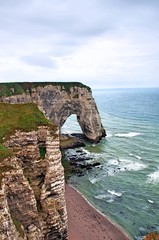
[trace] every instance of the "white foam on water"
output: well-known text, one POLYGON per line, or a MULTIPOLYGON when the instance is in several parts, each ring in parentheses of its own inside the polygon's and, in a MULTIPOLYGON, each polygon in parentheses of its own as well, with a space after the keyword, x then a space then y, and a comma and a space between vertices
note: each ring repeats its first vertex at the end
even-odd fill
POLYGON ((131 153, 130 152, 129 156, 132 156, 140 160, 143 158, 139 156, 131 153))
POLYGON ((109 138, 113 136, 111 132, 107 132, 107 134, 106 138, 109 138))
POLYGON ((108 170, 108 175, 113 175, 120 172, 129 171, 137 171, 145 169, 147 166, 147 165, 141 162, 135 161, 124 159, 112 159, 110 160, 109 160, 107 164, 108 170))
POLYGON ((118 192, 113 191, 115 190, 107 190, 109 194, 110 193, 112 195, 114 195, 118 197, 121 197, 122 195, 122 193, 118 192))
POLYGON ((110 160, 109 160, 108 164, 111 165, 115 165, 116 166, 120 164, 120 160, 119 159, 115 160, 117 159, 112 159, 110 160))
POLYGON ((159 181, 159 170, 156 171, 148 175, 148 179, 149 177, 148 182, 154 183, 158 183, 159 181))
POLYGON ((110 203, 114 202, 115 198, 115 196, 114 195, 106 194, 102 194, 94 196, 95 198, 100 200, 104 200, 109 203, 110 203))
POLYGON ((110 200, 105 200, 109 203, 111 203, 115 201, 112 199, 108 199, 110 200))
POLYGON ((89 178, 89 181, 93 184, 94 184, 100 180, 100 178, 89 178))
POLYGON ((143 158, 138 155, 132 154, 134 153, 129 153, 129 157, 130 156, 134 157, 140 160, 143 158))
POLYGON ((140 156, 136 155, 135 156, 136 158, 140 160, 142 159, 140 156))
POLYGON ((90 145, 93 147, 94 147, 97 145, 95 144, 90 145))
POLYGON ((134 156, 134 154, 130 153, 129 152, 129 156, 134 156))
POLYGON ((83 148, 81 148, 83 152, 89 155, 91 155, 91 153, 87 150, 83 148))
POLYGON ((98 153, 90 152, 82 147, 81 149, 83 153, 84 153, 89 157, 95 158, 95 159, 99 157, 102 157, 103 155, 103 153, 98 153))
POLYGON ((108 196, 106 194, 101 194, 93 197, 97 198, 95 199, 101 199, 99 200, 106 199, 108 196))
POLYGON ((141 135, 143 134, 136 132, 129 132, 127 133, 118 133, 114 135, 117 137, 122 137, 120 138, 124 137, 129 138, 141 135))
POLYGON ((138 171, 146 168, 147 166, 143 163, 135 162, 131 162, 133 163, 130 163, 127 165, 125 170, 132 171, 138 171))

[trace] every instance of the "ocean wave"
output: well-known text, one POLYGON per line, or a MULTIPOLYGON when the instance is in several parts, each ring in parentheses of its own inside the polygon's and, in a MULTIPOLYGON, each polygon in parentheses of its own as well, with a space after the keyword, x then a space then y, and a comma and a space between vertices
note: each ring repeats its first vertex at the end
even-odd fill
POLYGON ((113 203, 115 199, 114 200, 114 196, 112 196, 105 194, 100 194, 102 195, 97 195, 93 197, 99 200, 104 200, 109 203, 113 203))
POLYGON ((123 138, 121 137, 129 138, 141 135, 143 134, 136 132, 129 132, 127 133, 119 133, 115 134, 116 137, 120 137, 123 138))
POLYGON ((136 162, 131 162, 133 163, 129 163, 126 167, 126 170, 131 171, 138 171, 146 168, 147 166, 145 164, 136 162))
POLYGON ((140 156, 130 153, 129 156, 132 156, 140 160, 142 159, 140 156))
POLYGON ((107 198, 109 196, 105 194, 101 194, 99 195, 93 196, 97 199, 102 200, 107 198))
POLYGON ((107 132, 107 136, 105 137, 109 138, 113 136, 111 132, 107 132))
POLYGON ((156 171, 148 175, 148 179, 149 177, 148 182, 153 183, 158 183, 159 181, 159 170, 156 171))
POLYGON ((112 203, 113 202, 118 198, 122 196, 122 193, 115 192, 114 190, 110 191, 112 190, 107 190, 108 193, 106 194, 100 194, 93 197, 99 200, 104 200, 109 203, 112 203))
POLYGON ((142 159, 140 156, 136 155, 135 156, 136 158, 140 160, 142 159))
POLYGON ((117 159, 112 159, 108 161, 108 164, 111 165, 119 165, 121 160, 119 159, 115 160, 117 159))
POLYGON ((107 190, 109 194, 110 193, 112 195, 114 195, 118 197, 121 197, 122 195, 122 193, 118 192, 113 191, 115 190, 107 190))
POLYGON ((93 184, 94 184, 100 180, 102 178, 89 178, 89 181, 93 184))
POLYGON ((122 197, 122 193, 114 191, 115 190, 107 190, 107 191, 106 195, 105 193, 98 194, 100 195, 95 195, 94 198, 101 200, 105 200, 106 202, 111 203, 115 201, 119 198, 122 197))
POLYGON ((114 199, 110 199, 106 200, 106 202, 110 203, 114 202, 114 199))
POLYGON ((82 147, 81 149, 85 154, 90 155, 91 155, 91 152, 90 152, 82 147))
POLYGON ((89 157, 95 158, 95 159, 99 157, 102 157, 103 155, 103 153, 90 152, 84 148, 82 147, 81 149, 84 154, 89 157))
POLYGON ((135 161, 124 159, 112 159, 108 161, 107 165, 108 169, 107 168, 108 174, 109 175, 113 175, 120 172, 129 171, 137 171, 145 169, 147 166, 146 164, 141 162, 135 161))

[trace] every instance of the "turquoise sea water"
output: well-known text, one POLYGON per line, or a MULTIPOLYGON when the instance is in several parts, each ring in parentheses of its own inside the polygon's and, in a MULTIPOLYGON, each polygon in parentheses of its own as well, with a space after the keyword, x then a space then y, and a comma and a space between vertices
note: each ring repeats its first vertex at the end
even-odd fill
MULTIPOLYGON (((97 90, 92 92, 95 99, 104 126, 107 132, 107 137, 96 145, 88 143, 83 150, 89 155, 93 156, 92 161, 97 161, 102 163, 102 168, 95 168, 91 171, 89 171, 82 177, 73 176, 70 181, 77 189, 85 195, 89 202, 95 206, 99 211, 105 214, 127 231, 130 236, 134 239, 142 239, 142 236, 152 231, 159 231, 159 89, 113 89, 109 90, 97 90)), ((78 132, 81 130, 73 116, 65 123, 64 130, 70 132, 78 132)))

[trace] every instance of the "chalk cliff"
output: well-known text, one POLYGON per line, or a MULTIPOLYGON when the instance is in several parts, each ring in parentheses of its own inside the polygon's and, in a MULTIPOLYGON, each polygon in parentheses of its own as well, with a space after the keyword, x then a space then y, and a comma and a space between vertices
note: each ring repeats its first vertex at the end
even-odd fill
POLYGON ((11 83, 0 84, 0 159, 0 235, 2 240, 67 240, 67 216, 65 200, 64 179, 64 173, 61 161, 61 154, 59 148, 59 136, 60 128, 71 114, 76 114, 78 121, 85 136, 90 140, 97 143, 105 134, 96 105, 89 88, 81 84, 77 83, 68 84, 64 83, 11 83), (38 109, 38 107, 53 124, 46 119, 38 109), (32 130, 33 123, 35 125, 32 130))
POLYGON ((65 200, 64 195, 64 175, 63 168, 61 164, 61 154, 59 150, 59 132, 58 128, 54 126, 52 129, 46 126, 40 126, 37 131, 25 132, 18 130, 4 142, 4 145, 14 153, 14 156, 8 157, 0 161, 0 235, 1 240, 18 240, 22 239, 35 240, 62 240, 67 239, 67 217, 65 200), (44 152, 41 154, 41 150, 44 152))
POLYGON ((5 89, 3 85, 4 84, 0 84, 0 91, 1 93, 0 102, 11 103, 13 104, 18 103, 25 103, 32 102, 36 103, 39 107, 49 119, 60 127, 62 127, 65 122, 70 115, 76 114, 79 124, 84 134, 90 141, 97 142, 106 135, 103 127, 101 121, 97 107, 92 95, 90 88, 82 84, 78 83, 56 83, 16 83, 5 85, 5 89), (21 90, 17 91, 17 88, 21 90))

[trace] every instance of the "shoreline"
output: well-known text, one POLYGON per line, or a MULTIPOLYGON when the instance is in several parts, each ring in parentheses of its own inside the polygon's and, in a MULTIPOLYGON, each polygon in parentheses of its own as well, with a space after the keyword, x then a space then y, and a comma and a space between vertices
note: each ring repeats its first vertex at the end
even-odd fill
POLYGON ((132 238, 119 226, 113 222, 105 215, 99 212, 95 207, 91 205, 85 197, 77 190, 72 186, 67 184, 65 184, 65 191, 66 203, 68 214, 68 234, 69 240, 105 240, 132 240, 132 238))

